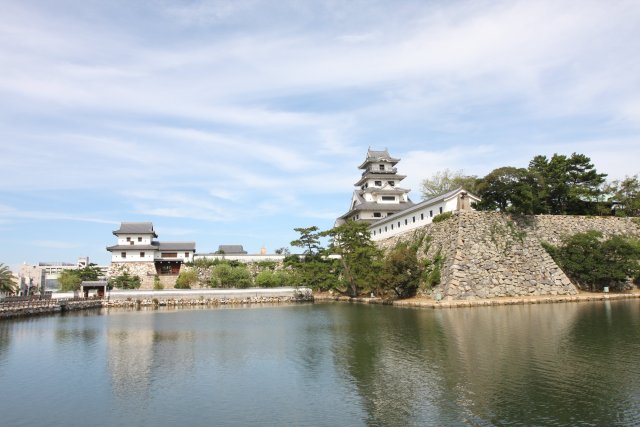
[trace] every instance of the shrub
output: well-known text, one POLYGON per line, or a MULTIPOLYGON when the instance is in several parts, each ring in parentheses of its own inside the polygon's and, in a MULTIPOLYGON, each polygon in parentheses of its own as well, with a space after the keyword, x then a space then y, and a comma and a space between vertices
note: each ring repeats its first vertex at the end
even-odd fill
POLYGON ((384 289, 393 290, 399 298, 406 298, 415 295, 419 285, 421 271, 417 256, 417 250, 405 244, 398 244, 385 256, 382 270, 381 281, 384 289))
POLYGON ((229 288, 233 287, 240 288, 246 288, 252 286, 251 274, 245 265, 239 265, 233 266, 228 263, 223 263, 213 266, 211 278, 211 286, 214 287, 229 288))
POLYGON ((432 221, 433 223, 437 223, 442 222, 452 217, 454 213, 450 212, 445 212, 434 216, 432 221))
POLYGON ((154 276, 154 280, 153 289, 156 290, 162 290, 163 288, 163 286, 158 275, 157 274, 154 276))
POLYGON ((592 290, 601 290, 604 286, 619 287, 624 284, 627 280, 636 278, 640 273, 640 240, 618 236, 614 236, 606 240, 602 239, 602 233, 592 230, 582 233, 577 233, 563 240, 563 244, 557 247, 547 244, 542 245, 568 276, 580 286, 592 290))
POLYGON ((191 289, 191 286, 197 283, 197 274, 195 270, 189 270, 181 272, 176 280, 175 288, 180 289, 191 289))
POLYGON ((266 270, 261 272, 257 275, 255 280, 256 286, 263 287, 280 287, 285 286, 292 285, 292 272, 287 270, 274 271, 266 270))
POLYGON ((109 285, 121 289, 136 289, 140 287, 141 283, 140 277, 136 275, 132 276, 126 271, 117 276, 112 277, 109 281, 109 285))

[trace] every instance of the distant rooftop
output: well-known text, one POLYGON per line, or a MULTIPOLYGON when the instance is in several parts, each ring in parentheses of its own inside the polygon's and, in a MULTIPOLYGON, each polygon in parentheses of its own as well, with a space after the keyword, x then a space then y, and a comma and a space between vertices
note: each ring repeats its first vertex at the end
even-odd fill
POLYGON ((244 250, 242 245, 219 245, 218 252, 218 253, 229 254, 246 254, 248 253, 244 250))

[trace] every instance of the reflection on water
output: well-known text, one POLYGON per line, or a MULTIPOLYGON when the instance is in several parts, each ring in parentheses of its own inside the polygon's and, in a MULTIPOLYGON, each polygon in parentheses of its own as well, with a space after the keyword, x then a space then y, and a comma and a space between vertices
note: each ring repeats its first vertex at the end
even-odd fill
POLYGON ((535 305, 433 310, 338 304, 317 304, 235 309, 138 311, 111 310, 100 315, 69 315, 0 322, 0 386, 11 391, 0 402, 0 410, 7 425, 86 425, 89 419, 91 425, 210 425, 214 424, 319 425, 640 425, 640 301, 617 301, 601 303, 535 305), (24 410, 25 402, 38 402, 28 411, 24 410))

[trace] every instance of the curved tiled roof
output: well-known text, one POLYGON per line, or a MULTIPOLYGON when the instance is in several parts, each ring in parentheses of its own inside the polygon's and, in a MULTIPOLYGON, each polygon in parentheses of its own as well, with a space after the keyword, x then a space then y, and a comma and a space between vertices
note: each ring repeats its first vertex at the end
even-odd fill
POLYGON ((157 238, 158 237, 153 228, 153 224, 150 222, 122 222, 119 229, 112 232, 114 235, 127 234, 150 234, 157 238))

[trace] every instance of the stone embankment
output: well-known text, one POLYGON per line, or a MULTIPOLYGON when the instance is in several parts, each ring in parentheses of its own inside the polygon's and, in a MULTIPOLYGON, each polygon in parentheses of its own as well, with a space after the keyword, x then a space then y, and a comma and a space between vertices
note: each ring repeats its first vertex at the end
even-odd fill
POLYGON ((108 300, 104 302, 104 307, 139 306, 206 306, 252 304, 305 302, 313 301, 314 297, 309 288, 298 288, 284 287, 282 288, 219 289, 177 290, 164 290, 152 291, 146 290, 124 291, 111 291, 108 300))
POLYGON ((537 296, 511 297, 467 300, 447 300, 437 301, 428 297, 419 297, 400 300, 385 299, 374 297, 370 298, 366 297, 350 298, 352 297, 324 294, 315 295, 315 302, 329 302, 333 301, 357 303, 391 305, 399 307, 412 307, 437 309, 511 305, 583 302, 604 301, 634 299, 640 299, 640 291, 617 293, 590 293, 584 292, 573 295, 537 296))
POLYGON ((16 304, 12 303, 0 303, 0 318, 10 318, 28 316, 32 316, 44 314, 53 314, 68 311, 79 310, 102 307, 103 301, 99 299, 80 299, 76 300, 58 299, 50 300, 34 300, 16 304))
POLYGON ((15 304, 0 304, 0 319, 5 318, 43 314, 53 314, 66 311, 106 307, 166 306, 207 306, 286 303, 313 302, 314 298, 310 288, 285 288, 221 289, 195 290, 174 290, 152 291, 139 290, 125 291, 111 291, 106 299, 69 299, 72 294, 60 294, 60 298, 42 301, 38 300, 15 304))
POLYGON ((557 216, 543 215, 512 218, 505 214, 486 212, 467 211, 457 213, 451 218, 442 222, 428 225, 420 229, 379 242, 382 249, 389 249, 400 240, 412 239, 416 232, 425 233, 429 242, 429 248, 425 256, 433 259, 438 251, 444 258, 440 283, 431 290, 422 292, 420 296, 449 301, 515 297, 529 297, 563 295, 570 296, 578 294, 578 290, 542 247, 541 242, 560 243, 565 236, 594 229, 600 231, 606 236, 618 234, 640 236, 640 226, 629 218, 603 217, 557 216))

